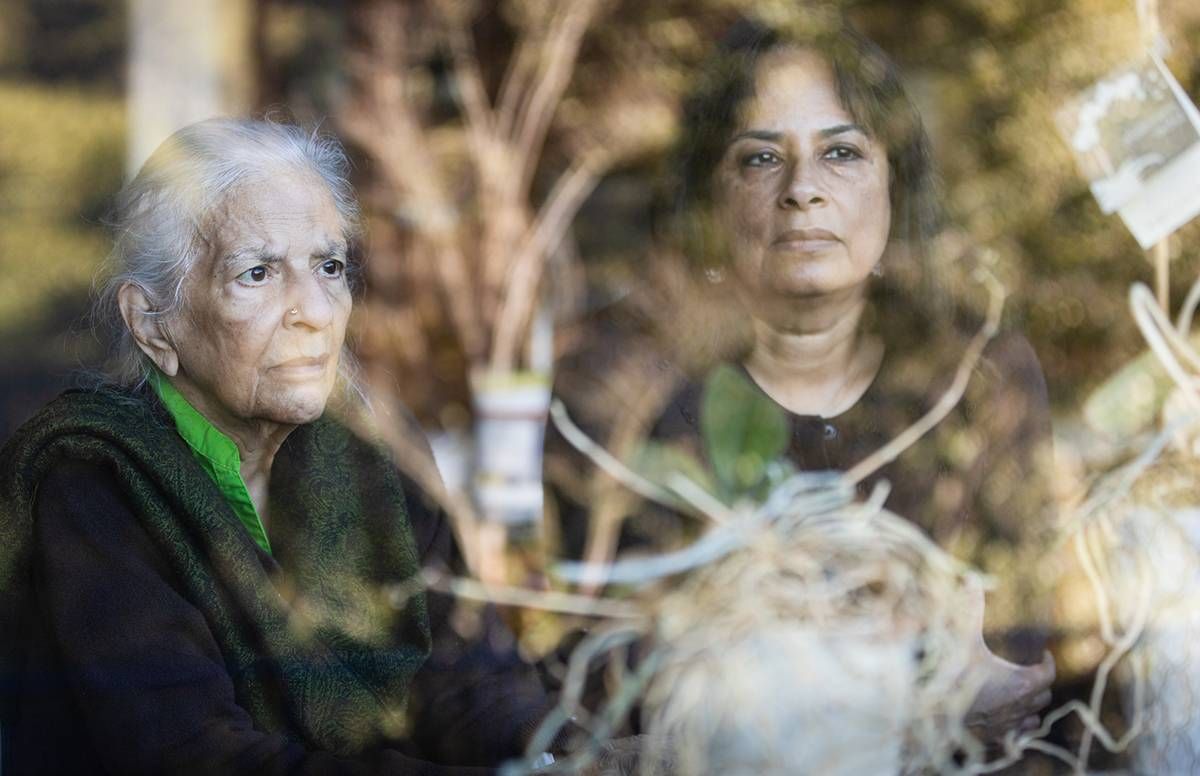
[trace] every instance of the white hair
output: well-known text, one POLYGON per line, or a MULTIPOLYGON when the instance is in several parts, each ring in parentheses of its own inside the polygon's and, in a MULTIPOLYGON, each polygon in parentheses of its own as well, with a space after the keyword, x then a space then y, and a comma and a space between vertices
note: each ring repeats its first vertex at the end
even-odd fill
POLYGON ((108 259, 107 276, 97 295, 94 322, 114 333, 115 341, 108 369, 110 379, 131 388, 146 379, 151 366, 123 322, 117 300, 120 289, 129 282, 141 289, 157 316, 169 317, 181 309, 184 299, 185 280, 206 248, 210 214, 241 186, 265 180, 283 170, 305 172, 325 184, 341 217, 347 242, 358 234, 359 210, 348 176, 349 163, 341 144, 330 136, 293 125, 261 120, 216 118, 196 123, 176 131, 153 152, 135 177, 118 194, 112 221, 115 245, 108 259))

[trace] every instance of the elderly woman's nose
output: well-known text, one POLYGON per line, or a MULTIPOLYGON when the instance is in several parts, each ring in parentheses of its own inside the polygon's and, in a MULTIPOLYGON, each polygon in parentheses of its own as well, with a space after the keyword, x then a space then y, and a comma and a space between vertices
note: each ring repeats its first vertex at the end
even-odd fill
POLYGON ((331 324, 335 314, 334 303, 321 280, 314 275, 302 276, 294 282, 287 317, 288 323, 305 325, 315 329, 323 329, 331 324))
POLYGON ((818 173, 814 165, 808 165, 800 163, 794 163, 789 170, 780 193, 779 202, 780 206, 786 209, 806 209, 810 207, 823 205, 826 201, 826 194, 817 177, 818 173))

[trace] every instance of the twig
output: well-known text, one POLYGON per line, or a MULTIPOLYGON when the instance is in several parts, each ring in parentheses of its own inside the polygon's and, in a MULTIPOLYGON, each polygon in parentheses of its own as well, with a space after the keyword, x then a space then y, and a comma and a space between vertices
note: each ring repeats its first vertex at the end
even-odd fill
POLYGON ((1111 647, 1116 641, 1115 630, 1112 623, 1111 614, 1111 606, 1106 590, 1099 577, 1091 551, 1087 544, 1084 532, 1080 531, 1076 535, 1074 541, 1077 557, 1097 599, 1097 612, 1100 623, 1101 639, 1111 647))
POLYGON ((1188 374, 1180 364, 1177 356, 1182 355, 1193 370, 1200 370, 1200 357, 1172 325, 1163 308, 1157 304, 1144 284, 1136 283, 1131 286, 1129 297, 1131 309, 1139 329, 1164 368, 1174 381, 1193 408, 1200 411, 1200 395, 1197 391, 1194 376, 1188 374))
POLYGON ((555 591, 544 591, 505 585, 485 584, 473 579, 449 576, 438 571, 428 569, 422 572, 422 579, 429 588, 467 599, 509 606, 515 606, 590 617, 600 617, 624 620, 638 620, 644 618, 644 613, 636 605, 610 599, 590 597, 555 591))
MULTIPOLYGON (((470 30, 462 20, 443 10, 442 17, 444 32, 450 51, 456 86, 454 93, 463 111, 470 132, 478 138, 489 137, 495 133, 494 115, 485 90, 470 30)), ((486 143, 478 142, 477 154, 486 152, 486 143)))
POLYGON ((527 90, 530 76, 536 68, 536 58, 535 49, 528 39, 528 35, 523 35, 516 45, 516 50, 503 77, 496 104, 496 128, 499 136, 512 140, 515 135, 519 107, 527 90))
POLYGON ((1195 421, 1189 419, 1187 423, 1175 424, 1154 437, 1146 449, 1133 461, 1116 472, 1115 483, 1111 485, 1106 480, 1097 490, 1097 494, 1087 499, 1079 509, 1076 521, 1082 523, 1090 518, 1093 514, 1113 501, 1124 497, 1131 489, 1138 479, 1163 452, 1175 434, 1195 421))
MULTIPOLYGON (((597 0, 579 0, 557 5, 544 40, 536 49, 538 55, 531 81, 512 92, 502 88, 500 113, 501 132, 508 123, 511 105, 513 133, 498 135, 490 150, 493 156, 499 154, 501 159, 476 158, 476 166, 481 172, 483 195, 489 202, 490 217, 485 221, 482 248, 483 279, 489 294, 485 298, 485 312, 494 322, 490 364, 495 371, 513 370, 520 348, 519 341, 533 310, 548 249, 538 245, 517 247, 527 223, 529 190, 549 125, 573 71, 581 39, 597 8, 597 0), (519 95, 520 101, 514 104, 512 95, 519 95)), ((520 54, 530 48, 531 31, 526 30, 518 47, 518 58, 509 74, 515 79, 520 72, 520 54)), ((584 197, 596 181, 585 181, 584 197)))
MULTIPOLYGON (((469 23, 447 8, 443 8, 442 23, 446 40, 450 51, 456 86, 452 91, 463 115, 471 152, 475 162, 472 166, 481 196, 488 199, 493 197, 496 175, 494 170, 498 156, 503 156, 504 150, 496 135, 495 116, 486 94, 469 23)), ((485 246, 480 255, 486 264, 493 252, 488 244, 491 229, 485 229, 485 246)), ((502 195, 495 200, 504 200, 502 195)))
POLYGON ((606 156, 594 151, 588 154, 558 179, 528 235, 519 246, 511 263, 505 283, 508 292, 500 306, 492 356, 492 368, 498 371, 512 370, 519 348, 518 339, 532 312, 548 256, 558 246, 583 202, 594 189, 606 165, 606 156))
MULTIPOLYGON (((631 678, 623 683, 614 698, 606 704, 595 727, 586 728, 590 738, 588 744, 562 760, 557 760, 547 768, 537 770, 537 774, 563 773, 571 775, 590 772, 589 767, 597 761, 598 747, 612 737, 659 668, 660 653, 656 650, 643 658, 631 678)), ((612 652, 626 646, 645 633, 631 632, 602 645, 588 648, 586 658, 576 663, 576 656, 573 652, 571 669, 568 673, 568 682, 578 682, 581 689, 587 665, 593 657, 603 652, 612 652)), ((559 730, 565 725, 564 715, 578 724, 590 716, 579 703, 561 703, 552 714, 559 730)), ((513 776, 529 772, 519 768, 502 770, 501 776, 513 776)), ((644 764, 645 751, 640 755, 644 764)), ((583 644, 575 652, 585 649, 583 644)), ((546 740, 540 734, 538 740, 546 740)), ((531 745, 526 751, 534 751, 531 745)))
MULTIPOLYGON (((644 440, 648 426, 661 410, 666 400, 674 391, 678 383, 677 376, 644 367, 635 354, 608 374, 614 385, 622 385, 621 395, 633 397, 630 402, 624 404, 607 444, 619 460, 628 458, 644 440), (632 384, 624 385, 626 379, 632 384)), ((611 480, 600 467, 592 467, 592 494, 588 531, 583 559, 587 563, 597 566, 611 562, 616 553, 621 527, 628 513, 630 502, 634 500, 619 480, 611 480)), ((585 584, 580 587, 582 592, 595 592, 597 585, 585 584)))
POLYGON ((1100 723, 1098 718, 1101 701, 1107 685, 1109 675, 1116 665, 1133 646, 1140 637, 1148 620, 1151 604, 1152 584, 1142 575, 1139 588, 1138 607, 1135 611, 1135 615, 1126 632, 1102 662, 1098 669, 1090 700, 1089 710, 1096 716, 1095 725, 1086 726, 1079 748, 1079 762, 1082 774, 1088 761, 1093 737, 1099 738, 1106 748, 1114 752, 1124 748, 1138 733, 1141 724, 1132 724, 1120 743, 1114 740, 1108 732, 1100 723))
POLYGON ((718 524, 725 524, 737 519, 738 515, 703 488, 687 477, 677 472, 672 472, 668 477, 667 486, 693 507, 701 514, 711 519, 718 524))
POLYGON ((571 420, 561 400, 555 399, 550 406, 550 416, 563 437, 610 476, 641 496, 659 503, 672 503, 672 498, 669 491, 635 473, 619 461, 601 446, 593 441, 581 430, 571 420))
POLYGON ((603 578, 607 583, 644 585, 707 565, 745 546, 748 540, 764 527, 761 520, 751 516, 709 531, 683 550, 615 561, 602 568, 596 568, 583 563, 559 562, 554 569, 555 575, 569 582, 578 583, 603 578))
POLYGON ((574 67, 583 35, 599 7, 599 0, 574 0, 574 2, 560 4, 543 50, 542 67, 527 101, 517 118, 515 147, 518 159, 524 159, 524 168, 520 175, 520 192, 527 192, 544 140, 557 105, 568 83, 574 67))
POLYGON ((1200 278, 1191 286, 1178 315, 1176 325, 1177 332, 1183 337, 1188 337, 1192 326, 1192 322, 1197 305, 1200 305, 1200 278))
POLYGON ((1003 288, 990 273, 980 272, 978 276, 988 287, 990 298, 986 321, 969 344, 957 370, 951 386, 942 396, 932 409, 884 446, 847 471, 845 475, 850 482, 856 484, 861 482, 873 473, 894 460, 949 414, 961 399, 974 369, 982 355, 984 348, 998 331, 1005 295, 1003 288))
MULTIPOLYGON (((478 573, 480 566, 476 540, 480 521, 471 500, 462 494, 452 493, 445 487, 437 466, 423 440, 417 441, 404 431, 403 424, 395 421, 402 416, 392 407, 387 407, 387 422, 382 422, 368 411, 353 412, 346 419, 365 438, 377 438, 395 455, 398 468, 413 480, 448 516, 458 545, 462 550, 467 567, 474 573, 478 573)), ((381 390, 372 390, 375 403, 391 405, 394 400, 391 396, 385 397, 381 390)))
POLYGON ((1170 255, 1168 237, 1156 243, 1153 249, 1153 259, 1155 267, 1156 289, 1156 294, 1159 305, 1165 311, 1169 311, 1169 269, 1170 255))
MULTIPOLYGON (((457 210, 445 193, 442 173, 435 163, 425 132, 413 111, 412 101, 405 96, 405 73, 371 65, 360 58, 351 60, 351 69, 357 76, 363 92, 358 102, 347 104, 338 117, 341 128, 378 162, 384 177, 393 189, 404 194, 404 204, 408 209, 407 225, 427 239, 437 252, 436 270, 450 313, 450 319, 469 359, 480 358, 485 351, 483 331, 476 314, 476 305, 465 258, 458 240, 456 217, 457 210)), ((393 30, 381 21, 364 26, 370 46, 377 51, 387 51, 379 37, 393 30)))

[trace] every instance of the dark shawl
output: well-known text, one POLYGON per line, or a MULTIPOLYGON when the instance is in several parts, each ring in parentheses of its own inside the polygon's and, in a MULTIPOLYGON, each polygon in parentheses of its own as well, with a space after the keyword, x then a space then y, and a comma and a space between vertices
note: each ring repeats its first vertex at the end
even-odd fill
MULTIPOLYGON (((418 554, 409 522, 402 479, 387 457, 337 423, 325 418, 294 430, 276 456, 271 480, 271 530, 291 572, 284 583, 268 574, 254 544, 213 483, 151 399, 109 391, 64 393, 17 432, 0 455, 0 678, 19 676, 32 599, 31 566, 36 499, 42 478, 65 462, 84 462, 109 471, 187 600, 201 613, 220 650, 239 703, 251 716, 255 729, 284 735, 310 749, 352 756, 396 733, 413 675, 430 652, 430 631, 424 596, 409 585, 418 568, 418 554)), ((4 720, 16 713, 13 687, 4 687, 4 720)))

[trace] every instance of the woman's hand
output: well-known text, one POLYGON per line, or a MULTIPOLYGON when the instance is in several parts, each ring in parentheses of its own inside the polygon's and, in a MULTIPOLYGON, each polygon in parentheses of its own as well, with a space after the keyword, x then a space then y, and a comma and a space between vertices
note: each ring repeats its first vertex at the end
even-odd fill
POLYGON ((965 723, 972 733, 985 742, 1000 741, 1009 730, 1024 732, 1036 729, 1039 723, 1038 713, 1050 703, 1051 693, 1049 688, 1055 677, 1055 662, 1048 651, 1040 664, 1028 666, 1019 665, 1002 659, 989 651, 981 662, 987 678, 967 713, 965 723))
POLYGON ((1026 732, 1036 729, 1039 723, 1038 713, 1050 703, 1051 697, 1050 687, 1056 676, 1055 661, 1050 653, 1046 652, 1041 663, 1033 665, 1020 665, 1000 658, 989 649, 983 639, 983 591, 977 590, 973 602, 977 621, 975 651, 973 669, 983 673, 983 684, 968 711, 964 721, 970 731, 984 743, 1000 741, 1008 731, 1026 732))

